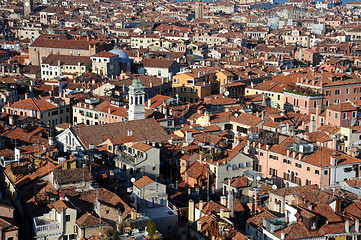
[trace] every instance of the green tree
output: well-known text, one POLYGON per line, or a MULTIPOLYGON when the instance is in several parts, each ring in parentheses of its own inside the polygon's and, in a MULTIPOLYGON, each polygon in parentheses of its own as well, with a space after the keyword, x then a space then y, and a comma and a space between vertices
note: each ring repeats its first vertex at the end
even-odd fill
POLYGON ((120 238, 118 232, 113 232, 112 240, 120 240, 120 238))
POLYGON ((152 219, 150 219, 147 224, 147 231, 151 239, 152 238, 155 236, 156 232, 156 226, 152 219))

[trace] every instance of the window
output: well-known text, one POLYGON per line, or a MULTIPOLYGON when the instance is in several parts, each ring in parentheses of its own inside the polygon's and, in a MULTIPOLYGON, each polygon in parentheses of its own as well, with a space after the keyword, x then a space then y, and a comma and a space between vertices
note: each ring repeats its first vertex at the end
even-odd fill
POLYGON ((283 159, 283 163, 290 164, 291 164, 291 161, 287 159, 283 159))
POLYGON ((331 111, 328 111, 328 117, 331 117, 331 111))
POLYGON ((311 185, 311 180, 307 179, 306 180, 306 185, 311 185))
POLYGON ((324 170, 324 175, 328 175, 328 171, 326 170, 324 170))
POLYGON ((317 175, 321 174, 319 172, 319 170, 315 170, 315 174, 317 175))
POLYGON ((70 215, 66 215, 66 222, 70 222, 70 215))
POLYGON ((335 95, 340 95, 341 90, 340 89, 336 89, 338 90, 335 90, 335 95))
POLYGON ((273 176, 277 176, 277 169, 269 168, 269 175, 273 176))
POLYGON ((344 172, 347 173, 352 171, 352 167, 346 167, 348 168, 344 168, 344 172))
POLYGON ((296 163, 295 162, 295 166, 299 168, 302 168, 302 164, 296 163))
POLYGON ((357 112, 355 110, 352 114, 352 118, 356 118, 357 116, 357 112))
POLYGON ((307 171, 310 172, 310 167, 307 167, 307 171))
POLYGON ((349 94, 350 90, 349 92, 349 88, 346 89, 346 94, 349 94))
POLYGON ((334 114, 334 118, 337 119, 338 119, 338 113, 336 111, 334 114))
POLYGON ((110 151, 112 151, 112 146, 110 144, 108 147, 109 152, 110 151))
POLYGON ((277 161, 278 159, 278 157, 273 155, 270 155, 269 158, 277 161))

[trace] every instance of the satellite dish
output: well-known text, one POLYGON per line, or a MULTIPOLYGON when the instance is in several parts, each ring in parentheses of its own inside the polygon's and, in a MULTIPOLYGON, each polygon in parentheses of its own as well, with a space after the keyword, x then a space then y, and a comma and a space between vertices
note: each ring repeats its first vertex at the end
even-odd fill
POLYGON ((260 175, 259 177, 258 175, 256 178, 257 181, 260 181, 261 179, 260 175))
POLYGON ((277 189, 277 186, 276 185, 272 185, 272 189, 275 190, 277 189))
POLYGON ((228 97, 229 95, 229 91, 226 91, 224 94, 225 97, 228 97))
POLYGON ((132 184, 133 183, 135 182, 135 178, 133 176, 131 179, 132 184))

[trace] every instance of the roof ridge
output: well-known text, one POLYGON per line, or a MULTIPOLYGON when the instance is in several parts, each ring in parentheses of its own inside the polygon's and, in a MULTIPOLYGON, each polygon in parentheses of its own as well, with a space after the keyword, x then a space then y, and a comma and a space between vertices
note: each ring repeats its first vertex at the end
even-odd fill
POLYGON ((40 109, 38 105, 36 103, 33 98, 30 98, 30 99, 37 109, 39 112, 40 110, 40 109))

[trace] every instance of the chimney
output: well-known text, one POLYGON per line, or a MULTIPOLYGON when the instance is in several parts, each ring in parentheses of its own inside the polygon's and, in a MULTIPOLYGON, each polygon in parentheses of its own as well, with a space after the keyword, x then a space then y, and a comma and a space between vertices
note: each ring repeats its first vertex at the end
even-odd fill
POLYGON ((24 95, 26 101, 27 98, 28 100, 28 93, 25 93, 25 97, 24 95))
POLYGON ((193 200, 189 200, 188 211, 188 220, 189 222, 193 222, 195 221, 194 216, 195 218, 194 213, 195 215, 194 210, 195 210, 194 207, 194 202, 193 200))
POLYGON ((197 231, 201 231, 202 229, 202 222, 201 221, 197 221, 197 231))
POLYGON ((281 233, 281 240, 284 240, 285 238, 285 233, 281 233))
POLYGON ((224 216, 224 209, 220 209, 220 218, 222 218, 223 220, 224 216))
POLYGON ((132 220, 136 220, 137 218, 137 214, 136 210, 132 210, 131 213, 131 218, 132 220))
POLYGON ((201 212, 203 209, 204 203, 201 199, 199 202, 199 211, 201 212))
POLYGON ((53 146, 54 142, 53 143, 53 139, 54 138, 50 137, 49 136, 48 141, 49 146, 53 146))
POLYGON ((330 165, 332 166, 336 166, 336 158, 332 156, 330 158, 330 165))
POLYGON ((359 219, 356 219, 355 222, 355 232, 357 232, 358 234, 359 230, 359 219))
POLYGON ((15 119, 13 115, 10 115, 9 118, 9 125, 11 125, 11 126, 15 125, 15 119))
POLYGON ((349 233, 350 229, 350 223, 348 219, 345 221, 345 232, 348 233, 349 233))
POLYGON ((221 201, 220 203, 222 204, 220 205, 227 206, 227 200, 226 196, 221 196, 220 202, 221 201))
POLYGON ((148 109, 150 109, 151 103, 151 98, 149 98, 148 101, 148 109))
POLYGON ((230 181, 231 182, 229 178, 228 183, 228 195, 227 208, 231 210, 230 216, 233 217, 234 217, 234 200, 233 195, 230 188, 230 183, 231 185, 230 181))

